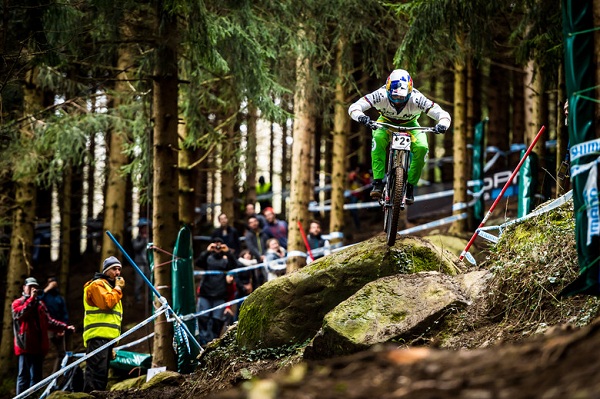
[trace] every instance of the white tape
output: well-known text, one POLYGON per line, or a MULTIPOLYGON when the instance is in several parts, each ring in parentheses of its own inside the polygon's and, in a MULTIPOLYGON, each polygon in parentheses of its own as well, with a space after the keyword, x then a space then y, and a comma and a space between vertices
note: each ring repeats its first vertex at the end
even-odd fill
POLYGON ((499 237, 493 235, 481 230, 479 230, 478 233, 479 236, 495 244, 498 243, 499 239, 499 237))
POLYGON ((461 213, 461 214, 448 217, 435 221, 403 230, 397 233, 400 234, 410 234, 440 226, 451 223, 455 221, 460 220, 467 218, 467 213, 461 213))

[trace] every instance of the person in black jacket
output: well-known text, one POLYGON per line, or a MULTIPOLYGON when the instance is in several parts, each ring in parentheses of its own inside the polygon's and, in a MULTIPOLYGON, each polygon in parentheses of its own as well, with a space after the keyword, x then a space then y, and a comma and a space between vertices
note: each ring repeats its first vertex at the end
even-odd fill
MULTIPOLYGON (((234 284, 234 277, 226 272, 238 267, 236 259, 222 239, 218 238, 213 238, 206 251, 202 252, 196 262, 196 266, 201 269, 208 272, 202 276, 199 291, 199 296, 197 304, 197 312, 201 312, 207 310, 212 309, 225 303, 228 299, 228 284, 234 284)), ((225 309, 222 307, 203 314, 198 317, 199 337, 200 344, 204 346, 214 339, 219 337, 225 321, 224 314, 225 309)))
POLYGON ((230 251, 234 256, 238 256, 241 249, 240 237, 237 229, 229 225, 229 221, 227 215, 222 213, 218 216, 218 220, 221 225, 212 232, 211 238, 220 238, 224 244, 226 244, 230 251))

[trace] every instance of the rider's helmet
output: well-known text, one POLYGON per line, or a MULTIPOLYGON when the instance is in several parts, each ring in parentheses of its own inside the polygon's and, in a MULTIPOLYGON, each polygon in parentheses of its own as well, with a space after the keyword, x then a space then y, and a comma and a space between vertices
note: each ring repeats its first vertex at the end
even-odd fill
POLYGON ((393 104, 403 104, 407 102, 412 92, 413 86, 413 82, 411 77, 407 71, 402 69, 395 69, 388 77, 385 85, 388 98, 393 104))

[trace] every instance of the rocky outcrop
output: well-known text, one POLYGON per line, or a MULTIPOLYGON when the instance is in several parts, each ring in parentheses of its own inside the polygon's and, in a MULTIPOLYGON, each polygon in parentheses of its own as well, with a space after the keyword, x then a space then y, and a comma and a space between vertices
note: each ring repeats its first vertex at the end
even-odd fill
POLYGON ((459 284, 453 277, 436 272, 422 272, 418 274, 389 276, 370 283, 335 308, 325 316, 322 328, 305 351, 305 358, 323 358, 344 355, 364 350, 375 344, 391 341, 405 341, 427 332, 441 323, 446 316, 466 306, 468 302, 461 290, 459 284))
POLYGON ((429 241, 413 237, 406 237, 399 239, 394 247, 390 248, 386 245, 382 237, 376 237, 320 259, 304 268, 269 282, 258 289, 246 299, 241 309, 237 332, 237 342, 240 347, 248 349, 281 347, 287 345, 301 343, 313 338, 322 325, 325 315, 367 284, 380 278, 400 274, 409 274, 424 271, 436 271, 452 275, 457 273, 456 256, 435 246, 429 241))

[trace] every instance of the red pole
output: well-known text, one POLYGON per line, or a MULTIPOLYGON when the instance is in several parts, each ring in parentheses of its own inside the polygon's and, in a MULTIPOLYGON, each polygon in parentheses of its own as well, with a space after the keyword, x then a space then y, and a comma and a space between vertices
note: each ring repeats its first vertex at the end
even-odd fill
POLYGON ((520 169, 525 160, 529 155, 537 142, 545 130, 545 126, 542 126, 541 128, 528 148, 526 152, 513 172, 500 193, 492 205, 482 221, 469 241, 467 245, 460 255, 459 259, 461 262, 471 246, 478 235, 479 231, 485 224, 491 215, 493 211, 503 196, 505 192, 511 184, 516 175, 520 169))
POLYGON ((298 226, 302 237, 306 248, 309 255, 311 261, 314 261, 314 258, 312 254, 311 249, 301 223, 300 221, 297 221, 298 226))

